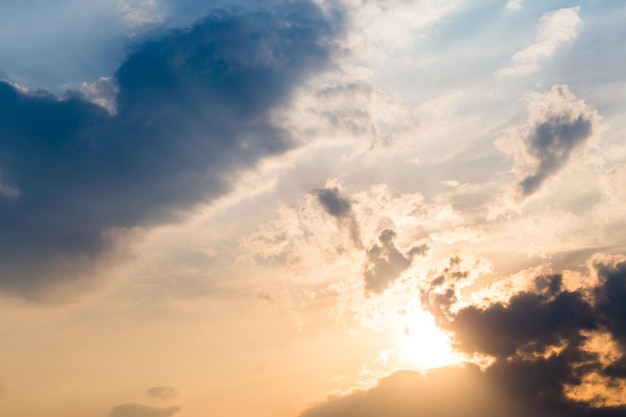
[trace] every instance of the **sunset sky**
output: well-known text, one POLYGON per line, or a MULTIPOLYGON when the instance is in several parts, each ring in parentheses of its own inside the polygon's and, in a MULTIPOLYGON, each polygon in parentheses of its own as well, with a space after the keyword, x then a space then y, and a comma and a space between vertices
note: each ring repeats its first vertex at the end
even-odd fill
POLYGON ((626 417, 626 3, 618 1, 441 0, 0 0, 0 416, 22 417, 626 417))

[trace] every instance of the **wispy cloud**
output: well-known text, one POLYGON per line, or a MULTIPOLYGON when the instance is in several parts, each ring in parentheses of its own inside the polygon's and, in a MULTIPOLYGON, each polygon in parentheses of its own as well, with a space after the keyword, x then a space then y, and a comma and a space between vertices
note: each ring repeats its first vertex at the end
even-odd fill
POLYGON ((540 68, 541 61, 555 53, 562 46, 575 40, 577 36, 577 28, 582 21, 579 15, 580 7, 572 7, 574 8, 562 9, 544 14, 540 20, 538 34, 536 38, 536 42, 530 46, 516 53, 511 60, 511 64, 499 70, 496 74, 502 76, 525 75, 537 72, 540 68))

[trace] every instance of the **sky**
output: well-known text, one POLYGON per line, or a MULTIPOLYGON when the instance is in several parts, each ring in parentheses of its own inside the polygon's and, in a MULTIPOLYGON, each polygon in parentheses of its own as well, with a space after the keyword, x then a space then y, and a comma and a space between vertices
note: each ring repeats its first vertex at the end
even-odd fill
POLYGON ((0 1, 0 414, 15 417, 380 417, 508 417, 626 416, 626 121, 626 6, 620 2, 497 0, 56 0, 0 1))

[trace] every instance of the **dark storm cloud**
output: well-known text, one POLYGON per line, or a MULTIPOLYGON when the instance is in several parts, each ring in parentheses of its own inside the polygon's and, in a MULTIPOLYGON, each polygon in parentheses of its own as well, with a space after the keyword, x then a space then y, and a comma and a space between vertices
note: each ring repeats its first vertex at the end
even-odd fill
POLYGON ((88 277, 91 264, 112 249, 113 243, 106 236, 109 229, 157 224, 175 219, 176 213, 200 201, 216 197, 228 190, 238 171, 252 166, 261 158, 283 152, 294 145, 288 134, 271 123, 269 111, 289 99, 290 93, 306 76, 323 68, 329 60, 334 29, 317 6, 306 0, 282 4, 271 11, 236 12, 216 11, 189 29, 174 31, 163 37, 137 46, 115 73, 117 114, 113 115, 73 93, 63 100, 43 92, 25 93, 4 82, 0 82, 0 290, 28 297, 40 296, 57 282, 76 282, 88 277))
MULTIPOLYGON (((566 389, 580 386, 586 377, 596 375, 605 378, 605 383, 618 385, 626 383, 626 377, 619 372, 626 356, 625 330, 626 318, 624 303, 626 299, 626 262, 615 267, 596 264, 600 282, 594 288, 574 291, 565 290, 562 285, 562 276, 558 274, 535 277, 534 289, 513 295, 506 303, 494 303, 485 307, 469 306, 452 313, 445 304, 430 309, 436 316, 440 325, 454 334, 455 347, 464 352, 491 356, 495 361, 485 370, 485 378, 502 388, 512 400, 527 407, 526 415, 547 416, 592 416, 619 415, 626 412, 626 407, 608 407, 583 401, 576 402, 566 396, 566 389), (607 334, 620 345, 614 359, 604 359, 596 352, 588 349, 587 343, 594 333, 607 334)), ((432 307, 430 296, 423 298, 427 307, 432 307)), ((442 281, 441 285, 444 289, 448 283, 442 281)))
POLYGON ((566 86, 554 86, 550 92, 543 96, 543 101, 538 99, 534 106, 545 108, 536 120, 532 120, 529 130, 523 139, 527 156, 535 162, 535 168, 524 176, 517 185, 523 197, 533 194, 543 185, 546 180, 558 172, 569 161, 572 151, 587 141, 593 134, 597 116, 595 112, 576 99, 566 86))
POLYGON ((379 236, 380 245, 375 244, 367 250, 367 259, 365 267, 364 276, 366 288, 375 292, 382 292, 398 278, 402 272, 410 266, 415 256, 425 254, 429 248, 426 244, 419 244, 412 247, 407 253, 403 253, 395 246, 396 232, 389 229, 384 229, 379 236))
POLYGON ((136 403, 127 403, 115 407, 110 411, 109 417, 171 417, 177 414, 181 410, 181 406, 166 407, 162 408, 158 407, 153 407, 136 403))
POLYGON ((600 280, 594 287, 573 291, 564 290, 561 274, 536 277, 532 290, 516 293, 505 303, 493 303, 482 307, 468 306, 456 311, 456 289, 461 281, 469 276, 469 271, 463 271, 457 258, 452 258, 449 267, 434 276, 424 291, 422 303, 432 311, 441 326, 452 333, 457 349, 471 355, 484 355, 492 360, 482 371, 473 365, 427 373, 401 372, 380 381, 378 386, 366 392, 362 391, 330 400, 304 412, 300 417, 361 416, 385 415, 389 417, 427 416, 434 417, 462 416, 569 417, 614 417, 626 415, 626 405, 613 395, 626 385, 626 262, 611 266, 598 262, 594 265, 600 280), (595 333, 607 335, 617 343, 617 351, 610 355, 603 355, 590 347, 588 343, 595 333), (589 382, 589 377, 600 378, 595 396, 577 397, 574 390, 589 382))
POLYGON ((154 398, 165 400, 169 400, 175 398, 179 395, 178 389, 172 386, 155 386, 148 389, 147 393, 149 397, 154 398))

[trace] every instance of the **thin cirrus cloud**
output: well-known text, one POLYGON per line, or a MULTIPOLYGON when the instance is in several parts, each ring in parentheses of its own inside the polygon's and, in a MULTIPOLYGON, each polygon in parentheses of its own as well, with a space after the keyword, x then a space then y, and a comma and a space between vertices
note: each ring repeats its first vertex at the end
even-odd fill
MULTIPOLYGON (((538 71, 542 60, 554 54, 559 48, 576 39, 577 35, 577 28, 582 21, 579 15, 580 7, 571 7, 573 8, 561 9, 544 14, 541 18, 535 43, 520 51, 514 54, 511 60, 511 64, 499 70, 496 74, 502 76, 527 75, 538 71)), ((511 2, 508 4, 519 5, 520 2, 511 2)), ((515 9, 515 7, 507 5, 508 10, 515 9)))
POLYGON ((452 258, 448 267, 423 287, 422 304, 437 317, 439 325, 453 334, 456 347, 462 352, 486 359, 483 369, 474 364, 431 371, 425 374, 408 371, 399 372, 380 380, 377 386, 367 391, 357 391, 346 396, 332 398, 305 411, 299 417, 322 417, 340 415, 376 416, 382 414, 394 417, 425 415, 441 417, 463 416, 474 417, 513 415, 519 416, 562 417, 574 415, 584 417, 612 417, 624 415, 626 408, 622 401, 626 394, 626 263, 621 259, 598 255, 590 260, 591 275, 598 278, 582 288, 566 290, 563 274, 537 275, 531 288, 514 294, 505 303, 495 302, 480 306, 458 307, 458 287, 470 273, 461 269, 459 259, 452 258))
POLYGON ((310 75, 324 68, 329 61, 336 29, 323 12, 311 2, 300 1, 281 5, 271 10, 245 11, 216 11, 189 29, 175 31, 137 46, 117 70, 113 78, 117 86, 115 115, 86 100, 77 92, 70 92, 62 99, 42 91, 27 93, 6 82, 0 82, 1 184, 4 191, 0 197, 0 290, 27 297, 41 297, 55 284, 65 281, 86 280, 95 261, 111 252, 115 246, 110 230, 120 230, 172 221, 177 211, 226 192, 239 171, 251 167, 262 158, 283 152, 294 146, 289 134, 272 123, 268 112, 287 101, 292 91, 310 75))

